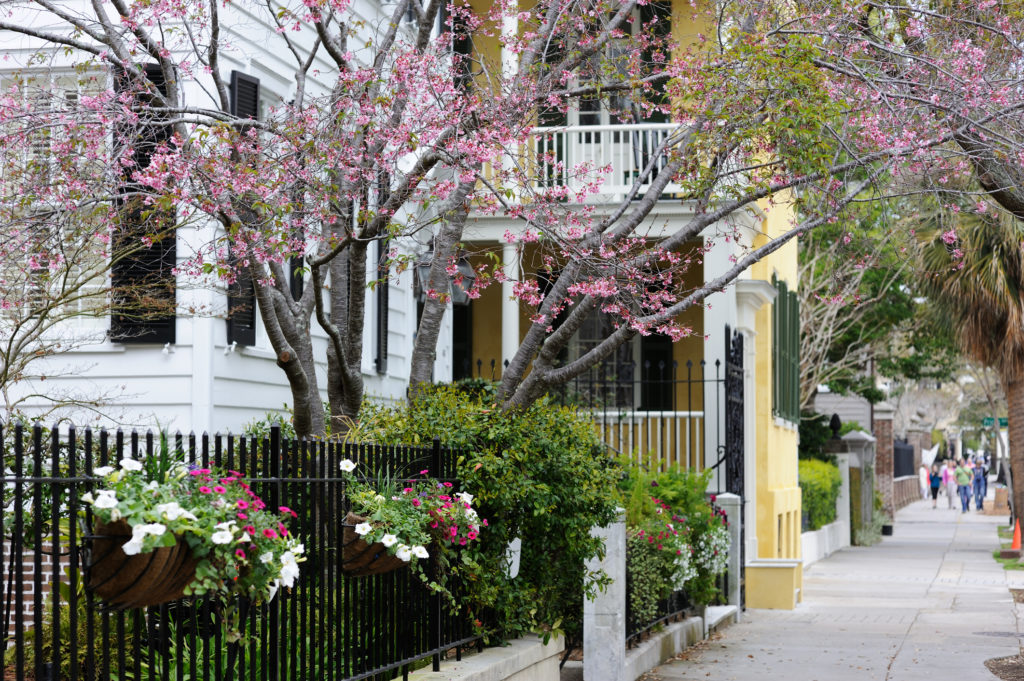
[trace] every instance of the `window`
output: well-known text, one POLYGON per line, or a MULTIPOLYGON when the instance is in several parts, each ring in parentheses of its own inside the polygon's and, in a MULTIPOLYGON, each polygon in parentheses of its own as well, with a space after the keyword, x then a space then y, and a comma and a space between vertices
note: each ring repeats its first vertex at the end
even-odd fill
POLYGON ((778 293, 772 308, 773 366, 773 414, 794 423, 799 422, 799 348, 800 338, 799 315, 799 302, 795 292, 789 291, 786 283, 773 276, 773 283, 778 293))

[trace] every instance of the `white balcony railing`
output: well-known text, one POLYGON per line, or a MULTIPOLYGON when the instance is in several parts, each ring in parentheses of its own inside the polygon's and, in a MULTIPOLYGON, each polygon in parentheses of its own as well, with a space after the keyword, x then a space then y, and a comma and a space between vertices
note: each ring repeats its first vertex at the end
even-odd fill
MULTIPOLYGON (((642 195, 658 171, 666 165, 668 158, 660 146, 679 125, 671 123, 642 123, 637 124, 553 127, 536 128, 532 131, 529 144, 536 167, 534 178, 534 188, 541 191, 547 188, 566 187, 575 192, 581 191, 598 177, 603 179, 600 190, 585 201, 606 200, 612 197, 620 197, 629 192, 651 160, 657 156, 653 172, 644 178, 638 195, 642 195), (585 167, 590 170, 580 172, 585 167)), ((681 187, 674 182, 665 187, 666 194, 681 192, 681 187)))
POLYGON ((700 470, 704 465, 705 449, 708 444, 704 411, 638 411, 609 409, 591 411, 600 439, 618 453, 641 458, 641 462, 655 470, 684 469, 700 470))

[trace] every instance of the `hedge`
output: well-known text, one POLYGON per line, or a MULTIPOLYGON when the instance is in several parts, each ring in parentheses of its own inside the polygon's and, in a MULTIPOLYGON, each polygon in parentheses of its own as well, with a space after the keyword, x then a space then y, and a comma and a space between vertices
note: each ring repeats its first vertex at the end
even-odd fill
POLYGON ((834 521, 836 517, 836 503, 841 485, 841 476, 837 466, 823 461, 811 459, 799 461, 799 483, 802 493, 803 512, 809 523, 808 530, 815 530, 834 521))

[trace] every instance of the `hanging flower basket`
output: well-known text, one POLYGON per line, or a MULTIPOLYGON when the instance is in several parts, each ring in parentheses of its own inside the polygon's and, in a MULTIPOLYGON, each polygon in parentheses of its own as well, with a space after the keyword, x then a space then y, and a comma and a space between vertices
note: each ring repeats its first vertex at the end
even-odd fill
POLYGON ((356 525, 367 522, 368 518, 349 512, 345 518, 343 525, 342 570, 353 576, 361 576, 387 573, 409 564, 396 556, 389 553, 387 548, 382 542, 367 543, 355 531, 356 525))
POLYGON ((132 536, 131 528, 125 520, 119 520, 112 523, 96 522, 92 544, 88 586, 110 606, 116 609, 155 606, 183 598, 185 587, 195 579, 196 563, 187 544, 180 537, 174 546, 162 547, 147 553, 128 555, 121 548, 132 536))

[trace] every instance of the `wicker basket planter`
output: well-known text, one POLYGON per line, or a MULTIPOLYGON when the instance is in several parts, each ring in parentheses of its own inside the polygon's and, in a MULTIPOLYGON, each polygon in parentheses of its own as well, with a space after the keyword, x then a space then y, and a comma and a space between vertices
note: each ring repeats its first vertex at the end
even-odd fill
POLYGON ((342 570, 352 576, 361 576, 388 573, 409 564, 388 553, 387 547, 380 543, 367 544, 355 531, 355 525, 368 521, 365 517, 349 512, 343 521, 342 570))
POLYGON ((182 598, 186 586, 194 580, 197 561, 192 557, 190 548, 180 537, 173 547, 162 547, 146 554, 126 555, 120 547, 131 538, 131 529, 127 522, 121 520, 110 524, 97 522, 94 528, 88 577, 88 587, 111 607, 118 609, 161 605, 182 598))

